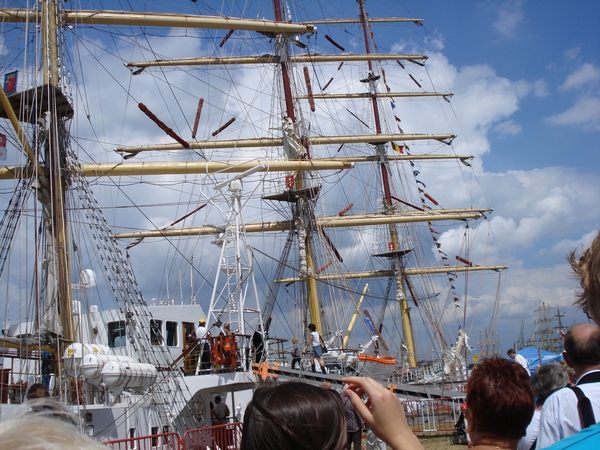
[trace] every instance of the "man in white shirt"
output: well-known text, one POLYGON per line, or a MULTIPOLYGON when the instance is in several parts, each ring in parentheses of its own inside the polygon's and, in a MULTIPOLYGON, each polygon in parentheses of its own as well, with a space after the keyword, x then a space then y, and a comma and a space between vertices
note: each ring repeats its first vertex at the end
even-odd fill
POLYGON ((200 319, 196 331, 196 338, 200 340, 199 346, 200 350, 200 367, 201 371, 205 371, 210 369, 210 345, 207 339, 211 336, 207 329, 205 319, 200 319))
POLYGON ((510 358, 514 360, 526 369, 528 373, 530 373, 528 367, 528 361, 521 355, 516 353, 514 349, 513 350, 512 348, 508 350, 507 354, 510 358))
MULTIPOLYGON (((595 421, 598 422, 600 418, 600 328, 591 324, 582 324, 574 327, 565 334, 563 355, 567 363, 573 370, 578 380, 577 385, 586 397, 590 400, 595 421)), ((572 389, 565 387, 551 395, 544 404, 540 418, 540 425, 537 448, 544 448, 556 442, 579 432, 582 428, 578 406, 577 396, 572 389)))

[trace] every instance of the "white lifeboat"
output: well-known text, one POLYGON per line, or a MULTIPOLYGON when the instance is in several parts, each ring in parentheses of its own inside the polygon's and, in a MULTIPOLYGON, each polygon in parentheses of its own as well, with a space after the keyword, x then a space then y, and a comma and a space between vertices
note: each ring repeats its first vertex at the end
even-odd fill
POLYGON ((78 376, 79 369, 83 360, 84 356, 89 354, 94 355, 109 355, 111 352, 107 346, 95 344, 73 343, 66 348, 63 357, 65 368, 68 375, 74 377, 78 376))
POLYGON ((129 356, 97 354, 86 354, 83 359, 80 365, 80 371, 83 377, 84 381, 93 385, 98 386, 102 383, 102 370, 105 364, 112 361, 123 362, 134 362, 129 356))
POLYGON ((154 383, 157 377, 157 370, 153 365, 142 363, 118 361, 110 361, 105 364, 102 369, 102 379, 106 386, 114 395, 118 395, 125 389, 143 390, 154 383))

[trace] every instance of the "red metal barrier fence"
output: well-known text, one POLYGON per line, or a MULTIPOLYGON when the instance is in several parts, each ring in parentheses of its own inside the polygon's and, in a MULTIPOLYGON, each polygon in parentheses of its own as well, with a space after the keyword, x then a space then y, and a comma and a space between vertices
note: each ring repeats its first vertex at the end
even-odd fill
POLYGON ((114 450, 152 450, 156 449, 173 450, 180 450, 184 447, 181 446, 181 439, 178 433, 171 432, 169 433, 159 434, 155 435, 130 438, 110 441, 103 443, 108 447, 112 448, 114 450))
MULTIPOLYGON (((174 432, 142 437, 117 440, 105 442, 105 445, 115 450, 239 450, 241 441, 242 429, 242 423, 236 422, 227 424, 204 428, 189 430, 184 433, 182 437, 174 432)), ((452 432, 460 414, 460 405, 463 400, 449 399, 431 399, 405 400, 401 401, 410 428, 416 433, 445 431, 452 432)))
POLYGON ((224 450, 237 450, 240 448, 242 428, 242 423, 236 422, 223 425, 199 429, 189 430, 185 432, 182 438, 182 450, 204 450, 208 449, 215 450, 219 449, 224 450))

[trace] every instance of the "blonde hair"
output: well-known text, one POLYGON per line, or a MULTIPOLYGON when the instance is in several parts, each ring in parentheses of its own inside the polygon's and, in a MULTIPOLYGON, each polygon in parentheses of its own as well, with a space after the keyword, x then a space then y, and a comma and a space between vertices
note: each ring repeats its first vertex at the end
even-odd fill
POLYGON ((292 341, 293 345, 294 344, 298 343, 298 339, 297 337, 293 337, 291 341, 292 341))
POLYGON ((15 450, 77 450, 81 449, 98 450, 107 450, 105 446, 99 442, 81 433, 75 426, 58 419, 49 416, 37 414, 25 414, 0 421, 0 448, 15 450))

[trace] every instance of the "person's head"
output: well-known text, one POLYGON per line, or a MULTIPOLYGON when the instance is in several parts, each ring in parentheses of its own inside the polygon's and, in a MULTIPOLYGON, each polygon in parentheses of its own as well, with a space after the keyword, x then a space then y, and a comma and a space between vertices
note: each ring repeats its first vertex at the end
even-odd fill
POLYGON ((201 326, 205 326, 206 324, 206 320, 204 319, 200 319, 198 323, 200 327, 201 326))
POLYGON ((107 447, 82 433, 72 424, 47 416, 35 414, 26 414, 19 416, 14 416, 0 421, 0 448, 15 450, 35 449, 54 450, 69 450, 92 449, 106 450, 107 447))
POLYGON ((569 371, 565 366, 555 363, 540 365, 531 378, 531 386, 538 405, 543 405, 546 399, 554 392, 566 386, 570 380, 570 375, 569 371))
POLYGON ((226 322, 223 326, 223 327, 225 330, 229 330, 229 331, 231 330, 231 326, 229 322, 226 322))
POLYGON ((508 350, 507 353, 508 356, 513 359, 515 358, 516 354, 515 350, 511 348, 511 349, 508 350))
POLYGON ((311 332, 315 332, 316 330, 316 325, 312 323, 310 323, 307 327, 311 332))
POLYGON ((293 450, 341 450, 346 444, 346 424, 341 396, 336 391, 305 383, 293 382, 276 383, 257 389, 244 414, 242 439, 240 450, 278 450, 282 448, 293 450))
POLYGON ((29 400, 38 398, 49 397, 50 395, 48 388, 44 384, 36 383, 31 385, 28 389, 25 397, 29 400))
POLYGON ((581 257, 577 258, 574 251, 569 255, 568 260, 575 274, 578 276, 582 290, 579 294, 575 303, 579 305, 597 325, 600 325, 600 231, 594 239, 589 248, 584 251, 581 257))
POLYGON ((216 396, 215 399, 215 403, 217 404, 221 402, 221 398, 220 396, 216 396))
POLYGON ((291 340, 293 344, 297 344, 298 342, 298 338, 296 337, 292 337, 292 340, 291 340))
POLYGON ((494 357, 489 359, 485 359, 471 374, 467 383, 467 417, 469 421, 469 430, 474 446, 485 439, 487 444, 497 441, 510 441, 516 443, 524 435, 533 415, 535 407, 533 394, 528 373, 520 364, 508 359, 498 357, 494 357))
POLYGON ((576 375, 580 376, 587 371, 593 368, 600 368, 600 329, 596 325, 588 324, 580 324, 573 327, 566 332, 564 339, 564 350, 563 355, 568 365, 574 369, 576 375))

